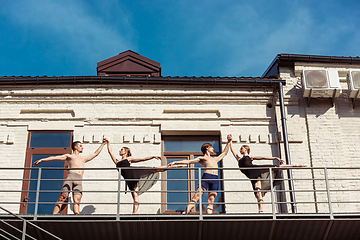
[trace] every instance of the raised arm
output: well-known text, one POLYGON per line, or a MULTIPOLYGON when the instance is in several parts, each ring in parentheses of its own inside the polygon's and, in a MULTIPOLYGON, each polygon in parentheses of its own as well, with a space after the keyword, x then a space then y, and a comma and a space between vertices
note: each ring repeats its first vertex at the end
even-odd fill
POLYGON ((240 159, 240 158, 236 152, 232 143, 231 141, 230 144, 230 148, 233 155, 238 162, 240 159))
POLYGON ((277 160, 281 163, 284 163, 285 161, 277 157, 269 157, 255 156, 251 156, 249 157, 253 160, 277 160))
POLYGON ((58 161, 63 161, 67 160, 67 155, 69 154, 63 154, 65 155, 53 156, 52 156, 38 160, 33 163, 34 167, 35 166, 41 163, 42 162, 58 161))
POLYGON ((219 161, 223 159, 227 154, 229 150, 232 139, 232 138, 231 134, 228 134, 227 136, 227 140, 228 140, 227 144, 224 149, 224 151, 218 156, 213 158, 217 161, 219 161))
POLYGON ((106 138, 103 139, 106 141, 107 145, 107 149, 110 156, 113 162, 116 164, 119 162, 116 158, 116 157, 113 153, 111 148, 110 141, 106 138))
POLYGON ((130 162, 128 163, 136 163, 150 160, 154 158, 161 161, 161 157, 159 156, 148 156, 150 157, 140 158, 128 158, 126 159, 130 162))
POLYGON ((85 162, 91 161, 93 159, 97 156, 99 155, 102 150, 104 146, 107 143, 104 137, 102 144, 100 146, 95 152, 84 157, 85 162))

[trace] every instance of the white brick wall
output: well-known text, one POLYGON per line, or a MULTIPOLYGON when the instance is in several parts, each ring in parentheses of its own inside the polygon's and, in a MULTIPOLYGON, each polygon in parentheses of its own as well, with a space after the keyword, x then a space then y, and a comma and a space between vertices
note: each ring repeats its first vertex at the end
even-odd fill
MULTIPOLYGON (((166 131, 175 133, 197 132, 204 135, 216 132, 221 134, 225 148, 226 134, 231 133, 234 137, 234 145, 237 152, 243 143, 251 146, 251 154, 256 155, 285 157, 283 145, 278 142, 278 132, 282 133, 282 125, 277 96, 275 108, 267 108, 266 104, 274 100, 272 90, 254 89, 179 89, 107 86, 90 88, 69 86, 53 88, 45 86, 31 89, 11 87, 0 89, 0 167, 24 167, 25 152, 27 142, 28 126, 35 126, 39 128, 59 130, 72 127, 75 140, 83 141, 85 155, 97 150, 103 136, 108 136, 112 143, 112 148, 116 156, 122 146, 130 147, 134 156, 139 157, 161 154, 161 135, 166 131), (8 91, 12 92, 8 98, 8 91)), ((333 108, 328 100, 313 100, 309 108, 302 96, 302 90, 295 86, 301 81, 297 72, 302 66, 296 66, 296 75, 293 68, 281 69, 281 77, 288 82, 284 88, 287 125, 289 136, 291 161, 294 165, 303 163, 317 167, 354 167, 360 165, 359 144, 354 144, 360 138, 360 131, 357 127, 360 120, 360 107, 353 109, 351 103, 345 93, 335 100, 333 108)), ((117 205, 98 205, 93 202, 116 203, 117 193, 84 193, 81 207, 84 213, 107 214, 115 213, 117 205)), ((256 200, 252 192, 245 193, 225 193, 226 211, 230 213, 240 213, 257 212, 256 200), (254 204, 229 204, 238 202, 246 202, 254 204)), ((326 193, 313 194, 312 190, 324 188, 324 180, 295 180, 295 190, 308 190, 308 192, 296 192, 296 201, 301 202, 324 201, 327 197, 326 193)), ((231 191, 238 190, 252 191, 250 181, 238 170, 224 171, 224 179, 241 179, 245 181, 224 181, 225 190, 231 191)), ((105 148, 103 152, 94 160, 86 164, 86 168, 115 168, 105 148)), ((98 182, 84 181, 84 190, 117 190, 117 182, 98 182)), ((103 178, 117 179, 117 170, 85 171, 84 179, 103 178)), ((324 178, 323 173, 319 170, 293 170, 293 178, 324 178)), ((330 181, 331 186, 338 190, 356 189, 357 183, 350 181, 330 181)), ((21 190, 22 181, 0 181, 0 190, 21 190)), ((350 199, 355 200, 360 198, 346 192, 336 192, 331 195, 332 200, 344 201, 350 199)), ((148 193, 140 195, 140 202, 161 202, 160 193, 148 193)), ((331 170, 328 177, 359 177, 356 171, 339 171, 331 170)), ((0 194, 0 202, 20 202, 20 193, 0 194)), ((158 213, 161 204, 140 206, 139 213, 158 213)), ((1 175, 1 179, 22 178, 24 171, 14 170, 1 175)), ((298 212, 315 212, 316 204, 298 203, 298 212)), ((237 168, 237 163, 230 152, 224 159, 224 167, 237 168)), ((131 194, 121 194, 121 202, 132 203, 131 194)), ((159 166, 160 162, 153 160, 139 164, 143 166, 159 166)), ((121 205, 121 213, 131 213, 132 205, 121 205)), ((5 206, 15 212, 19 212, 19 203, 5 206)), ((317 208, 319 212, 327 212, 327 204, 319 204, 317 208)), ((347 211, 355 211, 359 208, 358 204, 349 204, 347 211)), ((342 211, 344 204, 339 203, 333 205, 336 211, 342 211)), ((159 181, 151 190, 161 190, 161 185, 159 181)), ((265 205, 265 212, 271 212, 271 205, 265 205)), ((264 199, 268 203, 271 198, 269 192, 264 199)), ((255 164, 269 164, 269 161, 262 161, 255 164)), ((285 190, 289 186, 285 181, 285 190)), ((285 199, 290 200, 288 193, 285 199)))
MULTIPOLYGON (((360 119, 360 110, 353 107, 349 98, 346 81, 346 74, 349 69, 359 69, 359 66, 331 66, 323 64, 295 64, 295 73, 293 69, 281 69, 281 77, 287 80, 287 84, 284 89, 286 105, 290 105, 295 96, 298 102, 297 106, 287 106, 287 123, 289 134, 294 130, 296 135, 303 135, 304 142, 301 144, 290 144, 291 158, 293 163, 306 163, 314 167, 360 167, 360 156, 358 155, 359 145, 357 142, 360 138, 359 131, 357 125, 360 119), (294 85, 301 83, 301 73, 302 69, 334 69, 339 72, 342 94, 334 100, 334 106, 331 105, 330 99, 311 99, 310 106, 302 96, 303 91, 294 85)), ((329 180, 329 186, 334 190, 343 190, 345 191, 331 192, 331 201, 357 201, 355 199, 360 197, 360 192, 350 192, 359 184, 359 180, 355 180, 358 170, 336 170, 328 169, 328 177, 336 180, 329 180), (340 180, 340 178, 353 178, 350 180, 340 180)), ((295 189, 308 189, 325 190, 325 180, 315 180, 314 183, 307 181, 304 185, 304 181, 295 182, 295 189)), ((359 204, 355 203, 333 203, 333 212, 359 212, 359 204)), ((328 197, 326 192, 322 193, 318 192, 315 194, 296 194, 296 201, 305 201, 316 198, 317 201, 327 201, 328 197)), ((317 179, 325 179, 324 170, 313 170, 313 176, 317 179)), ((317 208, 320 213, 329 213, 328 204, 318 204, 317 208)), ((293 173, 294 178, 309 176, 309 173, 302 173, 299 177, 299 171, 293 173)), ((307 211, 308 209, 297 208, 307 211)))

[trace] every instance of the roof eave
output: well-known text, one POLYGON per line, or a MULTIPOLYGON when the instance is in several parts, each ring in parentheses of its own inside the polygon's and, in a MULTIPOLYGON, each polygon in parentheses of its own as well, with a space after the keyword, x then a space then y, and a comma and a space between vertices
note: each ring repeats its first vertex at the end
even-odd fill
MULTIPOLYGON (((274 59, 269 66, 265 71, 262 76, 263 77, 268 76, 269 78, 269 72, 275 67, 279 68, 280 67, 293 66, 295 62, 318 63, 327 63, 332 64, 336 63, 347 64, 359 64, 360 66, 360 57, 353 57, 333 56, 313 55, 295 54, 279 53, 274 59)), ((279 71, 277 75, 278 77, 279 75, 279 71)))
POLYGON ((235 77, 168 77, 124 76, 63 76, 59 77, 0 77, 0 86, 11 85, 81 85, 85 84, 89 85, 104 84, 133 85, 160 85, 185 86, 183 85, 192 86, 206 86, 229 87, 242 87, 246 86, 253 87, 268 87, 277 86, 280 81, 284 86, 287 82, 281 79, 273 78, 247 78, 243 77, 239 78, 235 77))

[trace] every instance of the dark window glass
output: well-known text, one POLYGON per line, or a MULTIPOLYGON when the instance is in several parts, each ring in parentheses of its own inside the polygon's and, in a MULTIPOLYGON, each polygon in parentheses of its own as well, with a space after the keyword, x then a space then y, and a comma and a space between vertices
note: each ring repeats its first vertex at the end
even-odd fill
MULTIPOLYGON (((198 182, 199 176, 198 169, 192 170, 186 168, 182 168, 188 170, 171 170, 167 171, 167 179, 187 179, 194 175, 194 178, 187 181, 167 181, 167 191, 184 191, 180 193, 175 193, 167 192, 167 202, 170 203, 185 203, 183 204, 167 204, 167 210, 177 210, 184 211, 189 200, 190 196, 194 196, 194 193, 187 193, 190 185, 195 190, 198 185, 199 181, 198 182), (192 171, 193 173, 189 175, 192 171)), ((214 152, 220 152, 220 145, 219 136, 163 136, 164 144, 164 152, 175 152, 182 156, 185 153, 196 153, 201 152, 201 146, 205 143, 211 143, 214 148, 214 152)), ((218 193, 214 203, 214 212, 222 212, 222 207, 216 204, 221 197, 221 193, 218 193)), ((167 156, 167 163, 186 159, 185 154, 183 158, 179 158, 167 156)), ((203 208, 204 212, 207 205, 208 193, 202 195, 203 208)), ((201 164, 196 164, 190 167, 202 168, 201 164)), ((199 203, 196 207, 196 212, 199 212, 199 203)), ((218 190, 221 191, 221 184, 219 180, 219 186, 218 190)), ((202 175, 205 169, 201 169, 201 177, 202 175)), ((189 154, 187 158, 191 158, 189 154)), ((195 158, 199 156, 194 156, 195 158)))
POLYGON ((65 133, 59 132, 54 133, 48 132, 33 132, 31 133, 30 142, 30 148, 65 148, 69 147, 71 139, 71 133, 69 132, 63 132, 65 133))
MULTIPOLYGON (((174 211, 179 210, 183 211, 187 205, 188 199, 188 193, 186 192, 188 188, 188 181, 177 181, 172 179, 188 179, 188 172, 187 168, 182 168, 184 169, 175 170, 171 170, 167 171, 167 179, 170 181, 167 181, 167 203, 184 203, 182 204, 168 204, 167 206, 167 210, 171 210, 174 211), (184 191, 175 193, 170 191, 184 191)), ((181 158, 167 158, 167 163, 171 163, 169 162, 184 160, 184 158, 180 159, 181 158)))
POLYGON ((164 152, 201 152, 201 146, 205 143, 210 143, 212 144, 214 148, 214 152, 219 152, 219 136, 175 136, 171 137, 164 137, 164 152))
POLYGON ((38 214, 52 214, 54 205, 59 197, 61 188, 63 183, 64 174, 64 170, 53 168, 64 168, 65 161, 59 161, 43 162, 37 166, 33 166, 33 163, 38 160, 50 156, 61 155, 71 153, 70 145, 71 145, 72 132, 58 131, 34 131, 29 133, 29 144, 27 150, 27 156, 25 162, 25 167, 30 167, 32 170, 24 170, 24 179, 31 179, 31 181, 24 181, 24 189, 29 190, 29 192, 23 193, 21 199, 27 200, 28 204, 21 204, 20 209, 20 213, 33 214, 35 209, 37 182, 39 171, 38 169, 41 168, 40 192, 38 202, 43 204, 38 204, 38 214))
MULTIPOLYGON (((40 188, 39 198, 39 202, 49 203, 51 204, 38 204, 38 214, 51 214, 53 211, 54 205, 58 199, 60 190, 62 186, 64 170, 60 169, 42 169, 41 173, 40 188), (47 179, 61 179, 59 180, 45 180, 47 179), (54 191, 52 192, 41 192, 43 191, 54 191)), ((35 206, 37 183, 39 167, 44 168, 64 168, 64 161, 53 161, 51 162, 43 162, 39 165, 33 166, 30 175, 31 180, 29 186, 29 191, 34 191, 29 193, 28 197, 29 197, 27 210, 27 214, 34 214, 35 206)), ((33 154, 32 157, 32 163, 42 158, 48 157, 51 155, 33 154)))

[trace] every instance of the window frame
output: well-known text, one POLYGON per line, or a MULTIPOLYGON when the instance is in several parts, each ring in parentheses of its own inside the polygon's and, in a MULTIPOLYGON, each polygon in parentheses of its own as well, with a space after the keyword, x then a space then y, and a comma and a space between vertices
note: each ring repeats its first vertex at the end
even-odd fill
MULTIPOLYGON (((193 159, 197 156, 201 156, 205 155, 201 152, 164 152, 165 146, 165 142, 164 138, 169 137, 179 137, 182 135, 166 135, 162 137, 161 144, 162 162, 162 166, 167 165, 167 158, 178 158, 189 159, 193 159)), ((195 181, 198 179, 195 179, 195 169, 188 169, 188 176, 192 181, 188 180, 188 191, 192 191, 190 192, 188 194, 188 203, 195 193, 193 191, 195 191, 197 186, 195 186, 195 181)), ((167 177, 166 172, 162 172, 161 177, 162 181, 161 182, 161 203, 167 203, 167 181, 166 183, 167 177)), ((207 137, 209 136, 214 137, 214 136, 218 137, 219 147, 219 152, 214 152, 213 156, 217 156, 222 153, 221 135, 199 135, 202 137, 207 137)), ((179 213, 179 211, 171 210, 167 210, 167 204, 161 204, 160 212, 164 214, 170 214, 179 213)), ((219 185, 220 187, 219 191, 223 191, 224 187, 224 182, 220 181, 219 185)), ((224 192, 221 192, 221 196, 219 200, 224 203, 225 196, 224 192)), ((223 173, 222 169, 219 169, 219 179, 223 179, 223 173)), ((225 206, 226 205, 222 204, 220 213, 225 213, 225 206)), ((223 167, 222 159, 219 163, 219 168, 223 167)), ((194 168, 194 164, 190 164, 189 168, 194 168)), ((192 212, 195 210, 193 208, 192 212)), ((194 212, 197 213, 199 212, 194 212)))
MULTIPOLYGON (((23 177, 22 186, 22 190, 20 198, 20 205, 19 214, 26 214, 27 208, 27 200, 29 192, 30 181, 25 179, 30 179, 32 156, 36 154, 56 155, 71 154, 72 152, 71 146, 73 138, 73 131, 50 130, 48 131, 41 130, 41 131, 34 130, 32 131, 28 131, 28 136, 26 148, 26 153, 25 157, 23 177), (70 133, 70 147, 57 147, 59 148, 51 147, 30 147, 31 133, 70 133)), ((67 214, 67 209, 68 205, 61 210, 60 214, 67 214)), ((67 178, 67 172, 68 171, 64 170, 63 175, 63 179, 67 178)), ((67 163, 68 162, 64 161, 64 168, 67 168, 67 163)), ((60 194, 60 189, 59 190, 59 196, 60 194)))

